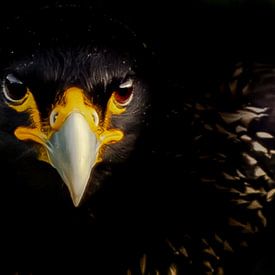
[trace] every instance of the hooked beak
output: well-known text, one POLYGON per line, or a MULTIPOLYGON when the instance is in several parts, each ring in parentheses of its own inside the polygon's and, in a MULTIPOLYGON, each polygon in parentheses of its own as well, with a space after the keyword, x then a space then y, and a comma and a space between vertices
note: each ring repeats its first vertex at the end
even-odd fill
MULTIPOLYGON (((39 159, 51 164, 58 172, 68 188, 74 205, 79 206, 87 188, 89 182, 92 182, 91 175, 93 169, 98 162, 102 161, 104 150, 104 145, 120 141, 124 136, 123 132, 117 129, 110 129, 110 114, 103 119, 100 119, 100 114, 96 107, 92 105, 86 97, 81 89, 73 87, 65 91, 61 101, 55 105, 50 115, 49 125, 43 127, 38 113, 36 104, 32 103, 31 107, 32 111, 32 116, 36 118, 34 127, 18 127, 15 131, 15 136, 21 140, 31 140, 42 145, 39 159)), ((109 108, 114 115, 113 108, 109 108)))
POLYGON ((83 115, 75 111, 74 113, 70 114, 58 132, 54 133, 47 142, 47 149, 50 163, 56 168, 69 190, 72 199, 75 206, 78 206, 83 195, 91 174, 92 169, 96 163, 100 142, 94 132, 90 128, 86 120, 83 115))

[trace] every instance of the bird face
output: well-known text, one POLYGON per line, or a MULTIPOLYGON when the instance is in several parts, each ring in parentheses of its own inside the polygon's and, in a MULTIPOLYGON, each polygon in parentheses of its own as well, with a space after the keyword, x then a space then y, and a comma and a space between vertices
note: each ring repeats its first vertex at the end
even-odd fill
POLYGON ((78 206, 87 193, 92 194, 103 181, 102 177, 96 176, 99 165, 111 166, 124 161, 132 152, 141 128, 147 100, 147 90, 146 86, 133 71, 131 61, 120 55, 107 49, 99 51, 95 48, 85 48, 64 49, 59 49, 36 52, 30 56, 16 61, 5 70, 2 81, 1 98, 2 109, 11 115, 16 122, 7 122, 10 118, 8 114, 3 120, 2 125, 13 124, 7 128, 2 127, 3 136, 7 135, 11 136, 10 144, 19 143, 23 151, 32 152, 37 160, 46 162, 56 169, 68 189, 74 205, 78 206))

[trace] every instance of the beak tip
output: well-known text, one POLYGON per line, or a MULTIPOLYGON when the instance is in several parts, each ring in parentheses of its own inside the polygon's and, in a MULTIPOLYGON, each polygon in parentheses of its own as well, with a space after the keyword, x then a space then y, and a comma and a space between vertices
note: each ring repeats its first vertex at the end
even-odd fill
POLYGON ((70 192, 70 196, 73 203, 75 207, 78 207, 80 205, 85 192, 86 187, 88 183, 88 182, 85 184, 83 184, 81 190, 73 188, 77 185, 75 183, 73 184, 67 184, 67 186, 70 192))
POLYGON ((73 197, 72 195, 72 200, 75 207, 78 207, 80 203, 81 199, 81 197, 73 197))

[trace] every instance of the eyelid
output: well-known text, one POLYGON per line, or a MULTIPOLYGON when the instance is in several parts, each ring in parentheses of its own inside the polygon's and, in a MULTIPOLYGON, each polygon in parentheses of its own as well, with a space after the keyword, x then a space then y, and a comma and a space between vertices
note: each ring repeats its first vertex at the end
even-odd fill
POLYGON ((5 97, 7 99, 12 102, 16 103, 18 101, 13 99, 8 95, 8 94, 5 84, 5 79, 4 81, 3 79, 2 83, 1 87, 2 85, 2 90, 5 97))
POLYGON ((122 84, 119 85, 119 88, 131 88, 133 85, 133 81, 134 80, 131 79, 127 80, 128 81, 122 83, 122 84))

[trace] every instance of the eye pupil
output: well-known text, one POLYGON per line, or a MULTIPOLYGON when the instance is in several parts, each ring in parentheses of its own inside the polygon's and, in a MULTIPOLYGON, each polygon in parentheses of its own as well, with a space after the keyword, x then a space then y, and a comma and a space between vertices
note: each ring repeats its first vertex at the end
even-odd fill
POLYGON ((4 83, 4 88, 8 99, 12 100, 17 101, 21 99, 26 95, 27 91, 27 87, 18 79, 12 74, 10 74, 6 76, 4 83))
POLYGON ((132 87, 128 87, 130 88, 121 88, 114 92, 114 96, 116 101, 120 104, 124 104, 127 103, 127 102, 130 98, 132 94, 132 87))
POLYGON ((7 87, 8 91, 10 97, 15 100, 19 100, 23 98, 27 91, 25 86, 23 84, 13 83, 7 83, 7 87))

